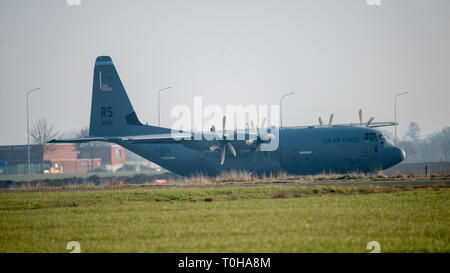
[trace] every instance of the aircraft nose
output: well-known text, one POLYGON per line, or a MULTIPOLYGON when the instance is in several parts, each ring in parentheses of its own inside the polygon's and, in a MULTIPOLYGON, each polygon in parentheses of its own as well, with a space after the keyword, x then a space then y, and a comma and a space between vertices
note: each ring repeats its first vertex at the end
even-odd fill
POLYGON ((396 147, 394 147, 393 152, 394 161, 397 163, 395 164, 403 162, 406 158, 406 153, 403 149, 396 147))

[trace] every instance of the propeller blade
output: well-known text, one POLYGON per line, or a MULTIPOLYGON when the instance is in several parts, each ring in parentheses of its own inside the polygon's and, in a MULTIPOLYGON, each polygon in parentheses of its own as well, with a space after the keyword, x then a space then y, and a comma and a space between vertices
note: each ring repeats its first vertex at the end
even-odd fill
POLYGON ((216 140, 220 140, 221 138, 221 137, 216 131, 216 129, 214 125, 212 125, 211 130, 212 133, 214 133, 216 140))
MULTIPOLYGON (((254 131, 252 132, 256 132, 255 133, 258 138, 258 132, 255 127, 253 120, 250 121, 250 122, 252 130, 254 131)), ((247 145, 251 145, 253 143, 254 139, 248 139, 250 140, 246 141, 247 145)))
POLYGON ((235 128, 234 130, 227 135, 227 139, 229 140, 231 140, 229 139, 234 140, 234 136, 237 131, 235 128))
POLYGON ((374 117, 371 117, 368 121, 366 125, 366 127, 370 127, 369 126, 374 119, 374 117))
POLYGON ((214 152, 222 146, 223 145, 214 145, 210 147, 210 151, 213 152, 214 152))
POLYGON ((276 138, 275 137, 273 134, 269 133, 268 134, 266 133, 262 135, 261 136, 261 140, 266 141, 272 139, 276 138))
POLYGON ((319 123, 321 128, 323 128, 323 122, 320 116, 319 119, 319 123))
POLYGON ((253 120, 251 120, 251 125, 253 132, 254 130, 256 134, 257 132, 257 131, 254 125, 253 120))
POLYGON ((221 154, 221 160, 220 164, 223 165, 225 160, 226 150, 226 146, 223 146, 221 154))
POLYGON ((330 115, 329 124, 327 125, 331 126, 332 125, 333 117, 334 119, 334 114, 333 113, 330 115))
MULTIPOLYGON (((251 120, 250 123, 252 126, 253 133, 254 131, 256 135, 256 139, 260 138, 259 137, 259 132, 256 128, 254 122, 253 124, 253 120, 251 120)), ((250 139, 249 142, 251 144, 246 143, 249 145, 253 144, 254 139, 250 139)))
POLYGON ((267 118, 263 118, 261 125, 261 127, 257 128, 256 133, 257 131, 257 136, 260 137, 262 136, 260 135, 262 135, 260 130, 265 127, 266 119, 267 118))
POLYGON ((266 120, 266 118, 263 118, 261 125, 261 128, 265 128, 266 120))
POLYGON ((223 139, 225 139, 225 130, 226 120, 226 116, 224 116, 223 119, 223 139))
POLYGON ((359 112, 359 117, 361 128, 363 126, 362 115, 362 109, 360 109, 359 112))
POLYGON ((233 155, 235 158, 236 156, 236 152, 233 146, 228 142, 226 144, 227 147, 233 155))

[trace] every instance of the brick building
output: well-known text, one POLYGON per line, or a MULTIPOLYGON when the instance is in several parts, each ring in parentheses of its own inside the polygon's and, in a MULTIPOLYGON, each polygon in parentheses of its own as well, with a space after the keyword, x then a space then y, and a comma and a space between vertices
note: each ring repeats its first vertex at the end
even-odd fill
MULTIPOLYGON (((109 145, 85 146, 74 144, 46 144, 44 149, 39 145, 30 145, 30 153, 31 169, 32 173, 41 173, 45 170, 55 173, 63 173, 67 174, 84 173, 97 170, 104 170, 115 171, 123 166, 126 162, 126 158, 125 149, 118 145, 109 145)), ((27 145, 13 145, 9 146, 0 146, 0 174, 25 174, 27 171, 27 145)))
POLYGON ((105 145, 81 147, 79 149, 80 154, 78 158, 100 158, 102 162, 102 168, 109 170, 114 172, 120 168, 123 167, 126 162, 126 156, 125 149, 118 145, 112 144, 114 145, 105 145))
POLYGON ((51 169, 60 173, 72 174, 73 173, 84 173, 95 170, 101 168, 102 164, 101 158, 95 158, 79 159, 79 152, 77 149, 77 145, 73 144, 48 144, 45 148, 44 157, 44 161, 50 162, 51 169))

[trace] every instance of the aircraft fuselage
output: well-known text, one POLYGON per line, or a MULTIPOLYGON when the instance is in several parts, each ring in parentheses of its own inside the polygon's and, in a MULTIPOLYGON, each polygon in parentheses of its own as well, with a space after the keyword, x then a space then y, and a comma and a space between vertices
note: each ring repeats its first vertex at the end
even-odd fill
POLYGON ((379 131, 371 128, 351 127, 334 127, 322 128, 313 127, 309 128, 282 128, 279 132, 279 145, 277 150, 269 152, 238 149, 236 158, 228 154, 224 165, 220 165, 220 153, 199 151, 181 144, 153 144, 117 143, 172 172, 186 176, 201 173, 208 175, 215 175, 221 172, 230 170, 243 171, 254 173, 276 173, 282 171, 291 174, 303 175, 325 173, 344 173, 353 171, 364 172, 371 172, 392 167, 405 159, 404 151, 387 142, 379 131))

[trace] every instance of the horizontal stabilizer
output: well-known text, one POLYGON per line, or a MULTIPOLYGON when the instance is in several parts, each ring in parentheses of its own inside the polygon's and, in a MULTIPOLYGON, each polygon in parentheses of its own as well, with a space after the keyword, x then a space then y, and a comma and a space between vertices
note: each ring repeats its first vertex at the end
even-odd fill
POLYGON ((83 138, 76 138, 58 139, 53 139, 47 142, 48 143, 83 143, 95 141, 105 141, 105 138, 103 137, 85 137, 83 138))
POLYGON ((145 143, 149 144, 154 143, 177 143, 180 139, 187 140, 192 140, 192 133, 170 133, 168 134, 158 134, 144 135, 130 136, 96 137, 73 138, 61 139, 52 139, 47 143, 84 143, 94 141, 117 142, 124 142, 145 143))

